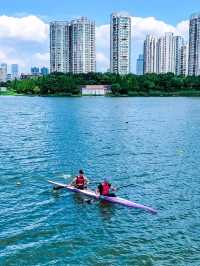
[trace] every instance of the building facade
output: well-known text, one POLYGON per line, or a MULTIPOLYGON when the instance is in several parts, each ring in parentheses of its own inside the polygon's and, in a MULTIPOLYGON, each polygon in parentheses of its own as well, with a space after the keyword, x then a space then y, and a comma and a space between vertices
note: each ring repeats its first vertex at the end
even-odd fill
POLYGON ((75 20, 71 21, 70 32, 70 39, 71 47, 70 56, 71 54, 70 61, 70 68, 71 66, 70 72, 75 73, 82 73, 95 72, 96 70, 96 65, 95 44, 95 24, 94 22, 89 20, 85 17, 75 20))
POLYGON ((0 82, 6 82, 7 80, 7 64, 6 63, 2 63, 0 67, 0 82))
POLYGON ((137 60, 136 67, 136 74, 139 75, 143 75, 144 73, 144 58, 143 54, 140 54, 137 60))
POLYGON ((175 59, 174 40, 174 34, 169 32, 167 33, 165 33, 165 35, 159 38, 157 46, 157 72, 160 73, 166 73, 170 72, 175 73, 175 59))
POLYGON ((69 23, 65 21, 56 21, 50 23, 50 71, 53 72, 61 72, 65 73, 69 72, 70 68, 69 65, 69 49, 70 44, 69 39, 69 23))
POLYGON ((172 33, 165 33, 165 35, 157 39, 157 38, 148 34, 144 42, 144 73, 153 73, 162 74, 170 72, 179 75, 184 75, 181 73, 185 73, 185 69, 187 68, 187 49, 186 49, 183 37, 179 36, 176 36, 172 33))
POLYGON ((189 57, 188 74, 192 76, 193 75, 195 76, 200 75, 200 13, 196 14, 193 14, 190 19, 189 32, 189 57))
POLYGON ((187 76, 188 74, 188 67, 189 51, 189 46, 188 44, 184 44, 181 48, 180 57, 180 64, 179 75, 187 76))
POLYGON ((151 35, 147 35, 146 40, 144 42, 144 74, 149 73, 157 73, 157 38, 151 35))
POLYGON ((111 15, 110 30, 110 69, 112 73, 122 74, 126 74, 130 73, 131 69, 131 18, 127 15, 120 13, 114 13, 111 15))
POLYGON ((179 36, 174 36, 173 40, 174 48, 174 62, 175 66, 174 69, 174 73, 177 75, 181 75, 181 50, 184 45, 184 41, 183 37, 179 36))
POLYGON ((81 88, 82 94, 82 95, 86 96, 88 95, 99 96, 103 96, 109 93, 111 93, 111 86, 109 85, 87 85, 81 88))
POLYGON ((60 72, 69 73, 67 72, 76 73, 81 73, 96 72, 96 66, 95 27, 95 22, 91 21, 84 17, 68 22, 58 22, 58 21, 50 23, 50 72, 60 72))

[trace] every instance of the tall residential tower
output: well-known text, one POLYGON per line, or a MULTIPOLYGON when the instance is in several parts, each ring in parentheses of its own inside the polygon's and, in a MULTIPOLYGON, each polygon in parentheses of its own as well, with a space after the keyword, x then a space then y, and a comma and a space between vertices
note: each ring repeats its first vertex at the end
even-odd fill
POLYGON ((174 38, 174 34, 169 32, 167 32, 163 37, 159 38, 158 43, 158 48, 157 63, 158 73, 166 73, 170 72, 175 73, 175 55, 174 38))
POLYGON ((143 54, 140 54, 138 57, 136 65, 136 74, 139 75, 143 75, 144 73, 144 59, 143 54))
POLYGON ((82 73, 95 72, 96 70, 96 65, 95 44, 95 23, 91 21, 89 21, 86 17, 82 17, 82 18, 75 20, 72 21, 70 27, 70 37, 69 37, 71 45, 70 50, 70 63, 71 71, 69 72, 76 73, 82 73))
POLYGON ((200 13, 196 14, 193 14, 190 19, 189 36, 189 57, 188 74, 191 75, 196 75, 194 76, 200 75, 200 13))
POLYGON ((70 22, 62 21, 64 22, 59 21, 51 22, 50 25, 50 72, 61 72, 68 73, 66 72, 77 73, 82 73, 95 72, 96 68, 95 38, 95 23, 90 21, 87 18, 83 17, 81 18, 70 22))
POLYGON ((151 35, 147 35, 146 40, 144 42, 144 74, 149 73, 156 73, 157 71, 157 38, 151 35))
POLYGON ((50 23, 50 71, 53 72, 65 72, 63 73, 69 72, 70 69, 69 64, 70 56, 69 52, 70 47, 69 36, 69 23, 65 21, 56 21, 50 23))
POLYGON ((110 69, 112 73, 125 74, 126 74, 130 73, 131 69, 131 18, 127 15, 123 13, 114 13, 111 15, 110 32, 110 69))
POLYGON ((180 62, 179 75, 187 76, 188 74, 188 57, 189 47, 187 43, 185 44, 181 47, 180 56, 180 62))

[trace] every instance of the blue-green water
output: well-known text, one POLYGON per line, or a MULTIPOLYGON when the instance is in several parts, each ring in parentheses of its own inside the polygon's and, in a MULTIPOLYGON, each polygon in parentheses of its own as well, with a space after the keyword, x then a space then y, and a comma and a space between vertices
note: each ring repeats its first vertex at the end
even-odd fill
POLYGON ((0 265, 140 265, 179 265, 200 265, 200 236, 199 232, 200 222, 200 98, 56 98, 0 97, 0 265), (154 215, 141 211, 124 207, 96 202, 92 204, 85 203, 82 198, 67 191, 53 193, 47 181, 49 179, 66 182, 66 174, 74 174, 81 167, 92 181, 100 181, 103 176, 112 176, 114 186, 136 183, 131 187, 118 191, 120 196, 151 206, 159 210, 158 215, 154 215))

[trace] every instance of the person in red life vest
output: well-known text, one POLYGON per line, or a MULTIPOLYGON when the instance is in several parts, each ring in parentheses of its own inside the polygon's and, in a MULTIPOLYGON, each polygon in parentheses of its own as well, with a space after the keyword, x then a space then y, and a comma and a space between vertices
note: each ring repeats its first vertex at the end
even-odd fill
POLYGON ((116 195, 115 194, 110 192, 111 191, 115 191, 117 190, 113 188, 111 184, 108 180, 108 178, 105 178, 103 182, 100 184, 99 185, 97 189, 96 193, 99 194, 103 196, 116 197, 116 195))
POLYGON ((71 184, 73 186, 74 186, 79 189, 83 190, 83 189, 87 188, 88 180, 84 174, 83 170, 80 170, 79 173, 79 175, 75 177, 71 184))

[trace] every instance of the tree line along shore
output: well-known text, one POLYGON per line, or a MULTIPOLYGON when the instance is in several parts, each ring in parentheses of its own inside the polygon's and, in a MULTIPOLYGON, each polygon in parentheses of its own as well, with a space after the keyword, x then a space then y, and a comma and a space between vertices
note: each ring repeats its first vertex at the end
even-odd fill
POLYGON ((200 96, 200 76, 177 76, 172 73, 162 74, 149 74, 138 76, 133 74, 123 75, 108 73, 96 73, 80 74, 60 73, 52 73, 46 76, 34 77, 28 78, 26 79, 9 81, 5 83, 1 82, 0 87, 6 87, 8 92, 3 92, 0 94, 9 95, 27 95, 50 96, 81 96, 81 88, 86 85, 111 85, 111 93, 107 96, 200 96))

